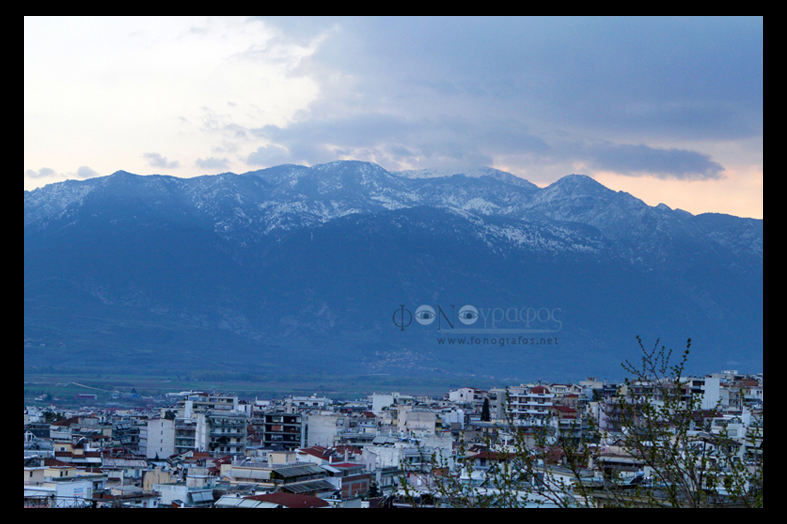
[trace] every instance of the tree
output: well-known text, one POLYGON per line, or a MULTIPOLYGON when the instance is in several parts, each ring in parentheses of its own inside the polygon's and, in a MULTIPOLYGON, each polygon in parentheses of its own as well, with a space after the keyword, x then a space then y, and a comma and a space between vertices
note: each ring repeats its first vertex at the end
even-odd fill
MULTIPOLYGON (((566 428, 553 417, 539 422, 516 420, 507 398, 506 420, 496 425, 496 434, 486 433, 483 455, 471 453, 464 444, 460 446, 456 459, 461 466, 453 475, 432 476, 428 492, 443 505, 457 507, 516 507, 542 505, 565 507, 763 507, 763 459, 760 433, 754 424, 744 438, 732 438, 725 428, 711 425, 720 415, 719 406, 702 410, 702 396, 692 392, 688 380, 683 375, 691 344, 691 340, 676 365, 671 363, 672 351, 657 343, 648 351, 637 336, 642 363, 636 366, 627 360, 621 365, 629 375, 614 396, 594 401, 566 428)), ((431 470, 445 472, 447 462, 444 457, 432 457, 431 470)), ((404 484, 405 494, 415 499, 415 493, 404 484)))
POLYGON ((481 421, 489 422, 491 417, 490 416, 490 411, 489 400, 488 398, 484 398, 481 415, 481 421))
POLYGON ((366 497, 367 498, 375 498, 380 497, 382 496, 382 492, 379 487, 376 481, 372 480, 370 486, 369 491, 366 497))
POLYGON ((638 336, 638 342, 642 355, 639 367, 626 360, 622 367, 633 377, 624 380, 625 391, 614 400, 624 430, 620 436, 620 447, 641 461, 650 478, 649 485, 638 484, 628 491, 612 483, 613 490, 607 489, 609 500, 616 505, 633 505, 687 507, 762 507, 762 454, 747 458, 744 453, 747 441, 752 443, 760 436, 756 426, 751 427, 745 439, 731 438, 724 426, 717 431, 711 423, 720 416, 719 406, 702 410, 702 396, 691 392, 689 380, 683 376, 691 345, 690 339, 678 363, 670 366, 672 351, 655 343, 653 350, 646 350, 638 336))

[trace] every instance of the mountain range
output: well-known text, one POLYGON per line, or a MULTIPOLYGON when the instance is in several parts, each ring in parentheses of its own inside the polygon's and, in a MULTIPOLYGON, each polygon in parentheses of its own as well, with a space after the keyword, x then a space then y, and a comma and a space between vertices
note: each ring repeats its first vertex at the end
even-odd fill
POLYGON ((573 380, 587 376, 621 376, 621 361, 638 359, 637 335, 648 345, 660 341, 679 351, 691 337, 690 370, 701 373, 733 368, 755 372, 763 367, 763 221, 712 213, 696 215, 661 204, 653 207, 625 192, 613 191, 585 175, 569 175, 543 188, 514 175, 486 167, 463 171, 435 170, 391 172, 368 162, 340 161, 315 166, 283 165, 241 174, 228 173, 185 179, 160 175, 141 176, 123 172, 81 181, 70 180, 25 192, 25 370, 100 372, 104 370, 172 374, 208 370, 254 377, 284 373, 377 374, 404 377, 483 377, 490 380, 573 380))

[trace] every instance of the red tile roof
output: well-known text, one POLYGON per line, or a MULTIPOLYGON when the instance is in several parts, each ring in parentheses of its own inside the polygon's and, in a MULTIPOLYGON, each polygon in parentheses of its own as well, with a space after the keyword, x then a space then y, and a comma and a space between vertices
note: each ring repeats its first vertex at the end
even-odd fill
POLYGON ((467 458, 474 459, 502 460, 506 460, 514 457, 515 453, 497 452, 485 450, 477 454, 471 456, 467 458))
POLYGON ((73 424, 78 424, 79 422, 79 417, 70 417, 72 418, 65 419, 51 423, 50 426, 61 426, 68 427, 72 425, 73 424))
POLYGON ((360 455, 363 451, 359 448, 351 445, 339 445, 334 448, 338 453, 343 454, 346 450, 350 454, 360 455))
POLYGON ((332 457, 344 457, 345 450, 349 455, 359 455, 362 453, 361 449, 354 446, 346 445, 342 445, 330 448, 316 445, 310 447, 297 449, 299 453, 307 454, 324 460, 328 460, 332 457))
POLYGON ((66 462, 58 460, 54 458, 44 458, 44 462, 43 465, 46 466, 52 467, 53 466, 73 466, 73 464, 69 462, 66 462))
POLYGON ((248 499, 274 503, 289 508, 315 508, 330 507, 330 504, 324 500, 314 496, 294 494, 282 492, 246 497, 248 499))
POLYGON ((328 460, 329 454, 327 448, 320 446, 311 446, 313 447, 301 448, 297 451, 300 453, 307 454, 321 459, 328 460))

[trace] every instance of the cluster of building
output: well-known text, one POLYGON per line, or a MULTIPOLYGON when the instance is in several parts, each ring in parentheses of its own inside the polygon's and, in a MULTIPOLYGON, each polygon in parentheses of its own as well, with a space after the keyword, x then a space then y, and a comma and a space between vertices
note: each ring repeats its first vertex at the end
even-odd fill
MULTIPOLYGON (((348 403, 318 396, 291 396, 281 400, 243 400, 236 395, 191 391, 169 394, 171 402, 157 409, 82 409, 70 412, 43 404, 25 407, 25 507, 390 507, 399 503, 398 494, 405 483, 414 490, 428 489, 435 474, 462 477, 470 467, 476 477, 500 459, 507 439, 516 434, 536 434, 536 429, 545 429, 553 444, 580 437, 590 427, 601 429, 610 441, 598 443, 610 451, 589 474, 604 475, 604 467, 634 475, 641 472, 642 464, 614 448, 615 436, 626 429, 615 414, 620 399, 647 394, 653 384, 635 382, 624 386, 590 378, 577 384, 527 384, 487 390, 466 387, 457 389, 438 399, 387 393, 348 403), (434 457, 441 458, 440 468, 435 468, 434 457)), ((699 396, 702 409, 713 410, 711 431, 723 431, 740 443, 740 457, 749 458, 762 452, 763 377, 726 372, 688 379, 684 394, 699 396)), ((543 466, 560 468, 559 450, 551 461, 543 466)))

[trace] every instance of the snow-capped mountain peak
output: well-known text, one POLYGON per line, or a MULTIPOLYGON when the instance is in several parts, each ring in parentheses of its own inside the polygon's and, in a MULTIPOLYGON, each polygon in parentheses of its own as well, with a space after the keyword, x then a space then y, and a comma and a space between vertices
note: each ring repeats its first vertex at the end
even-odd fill
MULTIPOLYGON (((700 362, 756 361, 762 347, 762 221, 708 214, 696 216, 664 206, 650 207, 632 195, 608 189, 589 177, 571 174, 542 189, 516 176, 489 168, 394 174, 371 162, 340 161, 312 166, 284 165, 238 175, 230 173, 186 179, 160 175, 140 176, 122 172, 106 177, 60 183, 25 192, 25 365, 90 367, 113 361, 174 369, 200 361, 215 368, 263 372, 295 365, 299 372, 380 372, 378 354, 393 355, 406 346, 431 363, 427 371, 483 370, 491 374, 557 369, 604 374, 635 335, 657 331, 656 336, 696 338, 700 362), (548 315, 560 321, 559 345, 544 347, 503 345, 490 323, 495 346, 478 345, 464 352, 436 345, 433 331, 412 329, 410 338, 390 324, 394 309, 421 305, 471 304, 515 330, 548 315)), ((400 371, 410 376, 418 370, 409 364, 400 371)))

